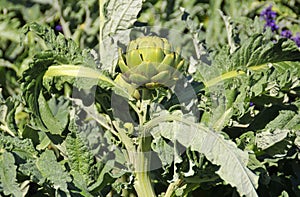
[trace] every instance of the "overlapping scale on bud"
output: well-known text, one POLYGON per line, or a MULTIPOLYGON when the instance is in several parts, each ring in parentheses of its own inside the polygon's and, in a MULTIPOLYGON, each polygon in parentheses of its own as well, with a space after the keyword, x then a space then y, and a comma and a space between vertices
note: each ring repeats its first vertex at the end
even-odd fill
POLYGON ((134 85, 150 88, 154 88, 160 86, 169 86, 173 84, 178 79, 179 75, 178 71, 182 68, 184 61, 181 57, 178 51, 174 51, 167 39, 154 36, 148 36, 139 38, 130 42, 128 46, 125 54, 123 54, 121 49, 119 49, 119 56, 118 65, 121 70, 123 78, 126 82, 136 84, 134 85))

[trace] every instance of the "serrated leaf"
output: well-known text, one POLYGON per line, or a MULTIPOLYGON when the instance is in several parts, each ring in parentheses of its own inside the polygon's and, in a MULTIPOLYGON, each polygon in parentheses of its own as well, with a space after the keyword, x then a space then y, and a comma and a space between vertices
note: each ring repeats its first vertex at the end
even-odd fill
POLYGON ((119 30, 125 30, 129 28, 137 19, 137 16, 142 7, 142 0, 109 0, 111 1, 106 1, 105 12, 106 10, 105 16, 107 19, 103 27, 103 36, 104 38, 108 36, 115 33, 119 30))
MULTIPOLYGON (((41 117, 39 106, 40 107, 49 112, 45 113, 51 115, 48 110, 41 105, 39 105, 39 98, 41 102, 44 99, 40 96, 42 88, 46 88, 49 92, 56 87, 60 90, 63 83, 71 81, 74 85, 74 81, 66 78, 57 80, 55 79, 47 81, 43 79, 47 70, 53 66, 61 66, 66 64, 69 65, 84 65, 83 67, 87 69, 88 66, 92 70, 96 69, 96 65, 92 57, 86 50, 81 50, 74 41, 65 39, 62 34, 56 35, 52 29, 34 23, 25 26, 23 30, 25 34, 31 32, 37 35, 46 42, 47 50, 44 50, 35 54, 33 60, 30 64, 28 69, 24 71, 22 81, 23 96, 29 108, 34 116, 35 116, 34 121, 37 126, 40 130, 47 131, 41 117)), ((52 119, 50 117, 48 127, 52 127, 50 131, 57 134, 61 133, 62 125, 56 127, 50 123, 52 119)), ((64 75, 54 75, 57 77, 64 77, 64 75)), ((79 87, 82 83, 78 82, 77 84, 79 87)), ((78 67, 75 72, 82 67, 78 67)), ((81 77, 77 81, 83 80, 81 77)), ((44 116, 44 121, 47 121, 44 116)))
POLYGON ((249 196, 257 196, 256 189, 254 189, 258 187, 258 176, 257 176, 247 168, 248 160, 248 154, 245 152, 243 152, 239 149, 236 146, 233 142, 226 140, 221 136, 212 131, 205 134, 199 129, 197 129, 197 135, 191 128, 188 133, 185 133, 185 135, 180 137, 185 139, 187 134, 193 136, 192 142, 188 143, 187 145, 191 144, 191 149, 203 153, 213 164, 220 165, 220 169, 217 172, 221 178, 233 186, 237 187, 238 192, 242 195, 249 196))
MULTIPOLYGON (((82 54, 82 50, 80 50, 76 43, 72 40, 68 40, 61 34, 56 35, 56 34, 53 29, 49 28, 49 27, 38 24, 34 22, 35 23, 30 23, 24 26, 23 29, 24 34, 29 34, 27 33, 32 32, 37 36, 41 38, 40 40, 41 42, 45 42, 46 47, 49 52, 51 52, 56 55, 56 57, 55 61, 58 62, 63 63, 67 63, 79 61, 82 61, 84 58, 82 54), (80 55, 78 56, 76 58, 76 55, 80 55)), ((95 66, 92 64, 88 65, 91 66, 95 66)))
POLYGON ((289 134, 293 131, 297 130, 299 126, 299 115, 292 111, 286 110, 281 110, 276 118, 268 123, 262 131, 256 134, 256 144, 259 149, 264 150, 268 149, 267 151, 268 153, 273 155, 282 156, 286 154, 292 143, 288 137, 289 134))
POLYGON ((23 96, 29 108, 32 112, 32 114, 36 117, 34 120, 35 124, 41 128, 39 129, 46 131, 46 129, 44 126, 40 117, 39 110, 38 100, 42 86, 42 79, 43 75, 46 71, 48 66, 50 66, 53 62, 53 58, 52 56, 53 54, 49 52, 43 52, 36 56, 33 63, 31 63, 29 69, 25 70, 23 74, 23 82, 22 84, 23 96))
POLYGON ((227 16, 225 16, 223 12, 220 10, 219 9, 220 14, 224 21, 226 29, 227 35, 228 44, 230 48, 230 53, 233 53, 238 47, 238 43, 237 43, 239 40, 238 35, 236 31, 237 27, 235 25, 232 21, 231 17, 227 16))
POLYGON ((256 137, 256 143, 257 147, 263 150, 264 150, 285 139, 287 136, 289 132, 289 130, 285 129, 275 129, 274 131, 270 130, 267 130, 257 134, 256 137))
POLYGON ((25 162, 27 163, 20 164, 18 169, 22 174, 27 176, 30 177, 30 180, 40 185, 43 185, 46 180, 45 179, 42 175, 38 169, 36 165, 36 160, 35 160, 30 159, 25 162))
POLYGON ((30 139, 20 139, 16 137, 6 136, 0 133, 0 148, 5 150, 10 151, 16 154, 21 158, 26 159, 33 158, 37 158, 37 155, 38 153, 35 149, 30 139))
POLYGON ((86 188, 92 181, 91 176, 92 175, 90 175, 93 162, 93 156, 88 149, 81 138, 81 137, 75 134, 69 134, 65 140, 66 144, 66 149, 68 156, 68 162, 70 166, 71 170, 71 174, 76 174, 76 178, 81 178, 76 180, 82 182, 83 182, 86 188))
POLYGON ((270 130, 278 129, 282 129, 293 130, 299 128, 300 120, 300 115, 296 113, 293 111, 285 110, 281 110, 280 112, 279 110, 279 115, 273 120, 266 125, 266 129, 272 129, 270 130))
POLYGON ((89 192, 85 181, 84 178, 79 172, 75 171, 71 171, 72 177, 73 177, 73 181, 74 185, 80 189, 80 194, 85 197, 93 197, 93 195, 89 192))
MULTIPOLYGON (((269 103, 280 102, 286 102, 293 99, 293 94, 298 94, 300 81, 298 76, 300 75, 299 59, 300 55, 299 49, 294 43, 289 40, 284 39, 280 39, 275 43, 268 40, 262 35, 258 34, 252 36, 242 44, 240 48, 230 56, 222 51, 214 58, 213 65, 207 69, 213 71, 205 71, 205 69, 198 69, 205 72, 199 74, 205 75, 204 80, 210 100, 216 100, 217 105, 213 105, 214 102, 210 103, 206 102, 209 107, 209 111, 213 115, 212 118, 205 112, 201 119, 205 122, 217 125, 215 128, 221 128, 227 125, 221 122, 227 123, 233 115, 241 117, 250 110, 250 99, 254 104, 259 99, 264 98, 261 96, 268 95, 269 103), (230 101, 230 97, 227 92, 230 88, 236 90, 236 95, 233 101, 230 101), (214 92, 220 92, 216 99, 214 97, 214 92), (222 96, 226 96, 226 101, 222 103, 222 96), (232 103, 232 109, 229 109, 227 103, 232 103), (223 59, 224 63, 220 62, 219 58, 223 59), (211 119, 216 118, 216 120, 211 119)), ((261 122, 268 123, 255 118, 250 128, 256 127, 256 122, 261 122)), ((261 117, 266 120, 269 116, 261 117)))
POLYGON ((4 195, 11 195, 18 196, 22 196, 22 193, 17 182, 16 183, 16 179, 17 171, 16 173, 17 166, 14 165, 15 161, 14 157, 11 153, 4 151, 0 156, 0 181, 3 189, 4 195))
POLYGON ((152 149, 157 153, 162 163, 162 167, 163 167, 165 171, 168 171, 169 166, 170 167, 174 160, 174 148, 169 144, 162 138, 158 136, 156 137, 154 137, 154 138, 151 145, 152 149))
POLYGON ((107 0, 102 2, 101 7, 102 9, 100 15, 101 24, 100 29, 100 56, 102 64, 102 68, 111 72, 114 72, 114 66, 116 63, 118 55, 118 43, 128 44, 127 43, 129 40, 129 32, 128 30, 133 24, 137 19, 137 16, 140 11, 142 7, 142 0, 107 0))
MULTIPOLYGON (((237 148, 236 144, 229 140, 225 140, 223 136, 199 124, 194 123, 182 117, 168 115, 170 116, 165 115, 153 119, 148 123, 149 127, 157 125, 161 128, 157 131, 160 131, 162 136, 174 142, 176 140, 184 146, 186 147, 190 147, 192 151, 196 151, 205 155, 212 163, 221 166, 217 172, 223 180, 236 187, 240 195, 251 196, 257 196, 256 189, 258 186, 258 176, 256 175, 247 168, 248 160, 248 154, 237 148), (171 122, 165 122, 167 121, 173 121, 171 122)), ((154 135, 158 134, 152 133, 154 135)))
POLYGON ((232 58, 234 66, 244 66, 248 67, 252 66, 261 65, 269 62, 272 63, 284 61, 300 60, 299 56, 300 52, 298 48, 293 41, 282 38, 275 43, 269 40, 265 40, 263 35, 257 34, 252 36, 238 49, 236 53, 233 54, 232 58))
POLYGON ((261 34, 254 34, 243 43, 239 49, 238 49, 231 55, 226 52, 227 48, 223 49, 219 54, 215 56, 211 66, 206 69, 201 68, 199 75, 205 75, 205 84, 207 87, 211 87, 215 85, 228 79, 231 79, 229 82, 233 83, 232 79, 240 76, 247 75, 247 70, 252 71, 267 71, 271 69, 268 63, 272 63, 276 64, 281 62, 292 61, 300 61, 300 52, 298 48, 293 41, 282 38, 275 42, 275 43, 267 39, 261 34), (215 72, 208 72, 212 70, 215 72))
POLYGON ((55 188, 53 189, 59 190, 59 189, 67 194, 69 194, 68 187, 68 182, 71 182, 72 180, 71 178, 64 167, 64 166, 58 163, 54 154, 53 151, 47 150, 45 152, 41 154, 40 158, 37 159, 36 164, 37 167, 44 179, 50 182, 50 184, 55 188))

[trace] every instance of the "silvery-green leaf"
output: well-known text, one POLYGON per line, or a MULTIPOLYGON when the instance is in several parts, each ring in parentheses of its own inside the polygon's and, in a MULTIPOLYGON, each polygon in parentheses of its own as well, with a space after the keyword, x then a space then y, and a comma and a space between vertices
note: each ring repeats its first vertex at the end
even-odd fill
POLYGON ((18 184, 16 181, 17 170, 17 166, 15 166, 15 160, 13 154, 5 151, 4 152, 0 154, 0 178, 1 186, 5 195, 22 196, 22 193, 18 184))
POLYGON ((190 147, 192 151, 196 151, 205 155, 208 160, 214 164, 221 166, 216 173, 225 181, 237 188, 237 191, 242 195, 253 197, 257 197, 256 189, 258 186, 258 176, 253 173, 252 171, 247 168, 248 160, 248 153, 237 148, 236 144, 229 140, 224 139, 224 137, 218 133, 200 124, 195 123, 186 119, 185 116, 164 115, 153 119, 148 123, 149 127, 153 127, 152 135, 158 137, 160 132, 161 136, 170 140, 174 143, 177 141, 185 147, 190 147))
POLYGON ((117 50, 118 52, 118 47, 117 43, 120 42, 124 44, 127 44, 129 40, 129 33, 128 28, 135 22, 137 18, 136 18, 142 7, 142 0, 107 0, 102 2, 100 17, 100 34, 101 32, 99 51, 102 65, 101 69, 102 68, 111 72, 113 72, 116 64, 118 55, 117 50))

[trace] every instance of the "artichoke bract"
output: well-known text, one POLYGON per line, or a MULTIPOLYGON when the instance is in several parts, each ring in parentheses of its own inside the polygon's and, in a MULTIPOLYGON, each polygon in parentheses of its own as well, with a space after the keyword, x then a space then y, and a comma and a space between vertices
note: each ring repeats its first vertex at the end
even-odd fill
POLYGON ((179 76, 178 70, 182 68, 184 61, 181 57, 178 51, 174 51, 167 39, 154 36, 147 36, 138 38, 130 42, 128 46, 125 54, 123 54, 121 49, 119 49, 119 56, 118 65, 122 73, 122 77, 125 81, 129 83, 133 83, 134 85, 149 88, 153 88, 161 86, 169 86, 175 83, 179 76))

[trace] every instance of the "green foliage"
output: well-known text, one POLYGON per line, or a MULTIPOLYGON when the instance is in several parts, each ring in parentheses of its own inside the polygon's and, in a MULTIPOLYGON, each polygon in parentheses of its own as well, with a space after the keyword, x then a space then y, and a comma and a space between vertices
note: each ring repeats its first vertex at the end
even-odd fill
POLYGON ((1 149, 9 151, 14 153, 20 157, 21 158, 25 159, 36 158, 37 156, 37 152, 33 146, 33 145, 30 139, 20 139, 15 137, 7 136, 3 135, 5 134, 0 134, 1 138, 0 141, 0 145, 1 149))
POLYGON ((40 93, 38 100, 40 113, 42 119, 46 127, 48 128, 50 133, 54 135, 62 135, 62 133, 66 127, 68 123, 68 102, 64 102, 64 100, 60 99, 61 100, 56 103, 56 98, 52 98, 47 102, 42 94, 40 93))
MULTIPOLYGON (((0 196, 223 196, 300 196, 300 150, 300 51, 295 42, 265 28, 258 13, 270 4, 263 1, 207 1, 185 0, 167 1, 151 0, 147 1, 137 0, 124 1, 118 0, 88 0, 70 1, 46 0, 13 1, 1 0, 0 5, 0 114, 0 196), (123 49, 133 40, 144 36, 164 37, 174 46, 180 46, 185 63, 178 79, 170 88, 165 87, 139 88, 128 83, 124 86, 120 85, 120 71, 125 68, 118 68, 118 50, 123 49)), ((275 1, 272 6, 276 11, 280 32, 288 27, 294 34, 299 31, 299 1, 275 1)), ((153 59, 160 59, 159 54, 147 50, 140 53, 153 59)), ((140 68, 139 73, 143 77, 144 71, 140 68)), ((128 64, 126 57, 123 63, 128 64)))
POLYGON ((1 153, 0 158, 0 178, 2 185, 1 183, 1 188, 3 188, 3 192, 5 195, 9 195, 11 194, 15 196, 21 196, 22 194, 17 182, 16 181, 16 170, 17 168, 14 163, 15 163, 15 161, 14 156, 10 153, 5 151, 1 153))
POLYGON ((220 166, 220 168, 216 173, 230 184, 236 187, 240 194, 248 196, 257 196, 255 189, 258 184, 258 177, 247 168, 248 158, 247 154, 236 147, 234 143, 224 139, 223 136, 201 125, 193 123, 192 121, 188 121, 187 118, 181 117, 177 115, 160 115, 156 118, 152 119, 149 123, 148 130, 152 127, 158 126, 159 128, 153 130, 152 133, 157 139, 162 137, 170 140, 175 144, 177 141, 185 147, 190 147, 191 151, 196 151, 205 155, 208 160, 214 164, 220 166), (173 123, 165 123, 166 120, 173 120, 173 123))
POLYGON ((80 182, 83 186, 87 187, 91 182, 92 181, 91 176, 93 160, 93 156, 86 146, 83 142, 83 138, 82 140, 78 135, 72 134, 74 135, 68 135, 66 139, 66 150, 69 156, 68 160, 71 170, 71 172, 76 179, 76 181, 80 182))
POLYGON ((140 11, 142 7, 142 0, 118 1, 119 0, 106 1, 104 0, 99 3, 100 15, 99 15, 101 23, 100 21, 99 40, 99 49, 100 61, 102 64, 101 68, 108 71, 113 72, 115 68, 117 61, 116 57, 118 52, 118 43, 115 41, 121 42, 124 44, 128 44, 129 40, 129 33, 128 29, 132 27, 133 23, 137 20, 136 18, 140 11))
POLYGON ((17 131, 16 130, 16 122, 14 118, 16 109, 17 104, 18 106, 18 101, 11 98, 9 98, 5 100, 4 99, 2 96, 2 89, 0 89, 0 104, 1 102, 0 109, 1 114, 0 117, 0 129, 10 134, 11 135, 15 135, 17 131))
POLYGON ((63 191, 67 194, 69 193, 67 183, 72 181, 70 180, 72 180, 70 176, 65 172, 65 168, 61 164, 56 161, 56 157, 52 151, 47 150, 36 160, 36 165, 44 180, 45 180, 45 184, 50 184, 55 190, 59 190, 63 191))

